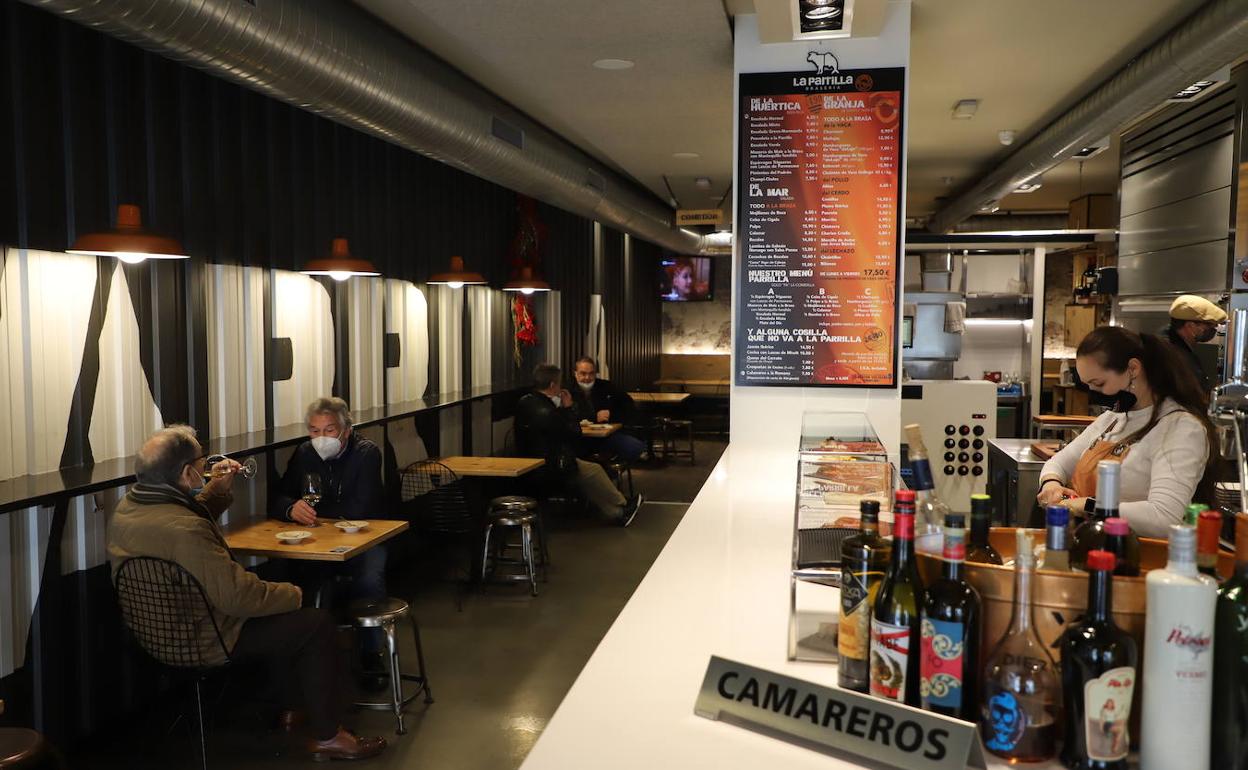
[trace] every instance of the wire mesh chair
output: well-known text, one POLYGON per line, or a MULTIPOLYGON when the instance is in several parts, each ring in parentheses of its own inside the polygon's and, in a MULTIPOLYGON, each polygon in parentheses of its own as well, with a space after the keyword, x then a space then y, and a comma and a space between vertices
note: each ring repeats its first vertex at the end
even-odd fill
MULTIPOLYGON (((453 539, 465 544, 469 554, 469 564, 465 579, 465 589, 479 570, 476 560, 483 531, 482 516, 473 513, 463 480, 448 467, 437 461, 426 459, 409 464, 402 472, 400 478, 400 493, 402 505, 409 511, 414 527, 425 534, 453 539)), ((463 598, 461 594, 458 604, 462 610, 463 598)))
POLYGON ((153 557, 135 557, 126 560, 117 568, 114 583, 123 621, 140 647, 160 664, 189 673, 193 677, 201 767, 207 769, 206 743, 201 685, 208 673, 229 663, 229 653, 203 588, 197 579, 177 563, 153 557), (219 647, 224 663, 210 660, 208 655, 219 647))

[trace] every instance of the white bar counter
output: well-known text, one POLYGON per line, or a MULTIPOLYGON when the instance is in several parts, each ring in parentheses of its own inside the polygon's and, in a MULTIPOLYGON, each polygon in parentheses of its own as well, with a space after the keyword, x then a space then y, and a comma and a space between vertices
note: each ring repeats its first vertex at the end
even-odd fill
MULTIPOLYGON (((743 728, 694 716, 693 707, 711 654, 820 684, 836 686, 836 666, 787 660, 792 535, 797 452, 757 451, 730 445, 668 543, 586 665, 522 766, 522 770, 585 770, 638 769, 725 770, 782 767, 788 770, 878 767, 882 765, 829 755, 773 739, 743 728)), ((1056 761, 1031 767, 1057 768, 1056 761)))

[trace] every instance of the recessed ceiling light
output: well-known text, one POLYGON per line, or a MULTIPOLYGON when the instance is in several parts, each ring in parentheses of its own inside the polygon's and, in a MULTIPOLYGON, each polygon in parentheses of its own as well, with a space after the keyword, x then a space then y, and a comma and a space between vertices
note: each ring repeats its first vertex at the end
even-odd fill
POLYGON ((952 111, 952 119, 970 119, 976 114, 979 104, 978 99, 965 99, 957 102, 952 111))
POLYGON ((695 152, 675 152, 672 157, 679 159, 695 159, 700 158, 700 154, 695 152))
POLYGON ((634 61, 625 59, 606 58, 593 61, 593 67, 606 70, 621 70, 633 68, 636 65, 634 61))
POLYGON ((700 189, 707 190, 711 189, 711 182, 710 178, 704 177, 700 177, 695 180, 695 186, 700 189))

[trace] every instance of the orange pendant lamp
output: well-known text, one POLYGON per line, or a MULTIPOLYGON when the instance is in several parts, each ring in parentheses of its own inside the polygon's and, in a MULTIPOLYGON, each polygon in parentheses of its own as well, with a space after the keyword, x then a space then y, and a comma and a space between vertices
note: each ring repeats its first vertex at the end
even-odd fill
POLYGON ((502 287, 504 291, 516 291, 526 295, 530 295, 536 292, 544 292, 552 290, 550 285, 545 281, 539 278, 534 278, 532 267, 526 266, 521 268, 519 277, 509 281, 502 287))
POLYGON ((467 271, 462 256, 451 256, 449 270, 433 275, 425 282, 430 285, 446 285, 453 289, 459 289, 466 285, 479 285, 488 283, 480 273, 467 271))
POLYGON ((339 282, 344 281, 353 276, 379 276, 380 272, 376 268, 369 260, 355 257, 350 253, 348 240, 344 238, 333 238, 329 257, 310 260, 300 272, 306 275, 326 275, 339 282))
POLYGON ((179 240, 149 232, 142 227, 140 206, 130 204, 123 204, 118 206, 115 228, 107 231, 86 234, 77 238, 66 252, 71 254, 114 257, 131 264, 141 263, 147 259, 189 259, 179 240))

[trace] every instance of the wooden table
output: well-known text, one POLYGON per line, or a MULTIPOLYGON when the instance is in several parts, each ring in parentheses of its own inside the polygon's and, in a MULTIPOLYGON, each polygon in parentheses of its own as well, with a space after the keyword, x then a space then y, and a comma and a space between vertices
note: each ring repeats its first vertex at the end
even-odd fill
POLYGON ((688 387, 712 387, 717 388, 722 387, 727 388, 730 383, 729 378, 704 379, 664 378, 655 381, 655 385, 661 388, 665 386, 677 386, 687 391, 688 387))
POLYGON ((344 562, 408 529, 408 522, 396 520, 367 520, 369 525, 357 533, 346 533, 334 526, 334 519, 321 519, 315 527, 305 527, 295 523, 269 519, 233 522, 225 528, 226 541, 233 553, 239 555, 332 562, 344 562), (285 544, 275 538, 277 532, 290 530, 311 531, 313 536, 296 545, 285 544))
POLYGON ((1091 416, 1075 415, 1035 415, 1032 419, 1033 433, 1035 438, 1042 438, 1044 431, 1070 432, 1077 433, 1092 423, 1096 418, 1091 416))
POLYGON ((674 393, 672 392, 630 392, 629 395, 635 402, 675 405, 681 403, 689 398, 691 394, 687 392, 674 393))
POLYGON ((460 477, 480 477, 517 478, 544 465, 544 460, 539 458, 487 457, 454 456, 436 460, 447 467, 460 477))
POLYGON ((582 423, 581 428, 582 437, 593 438, 605 438, 615 433, 623 427, 622 423, 588 424, 582 423))

